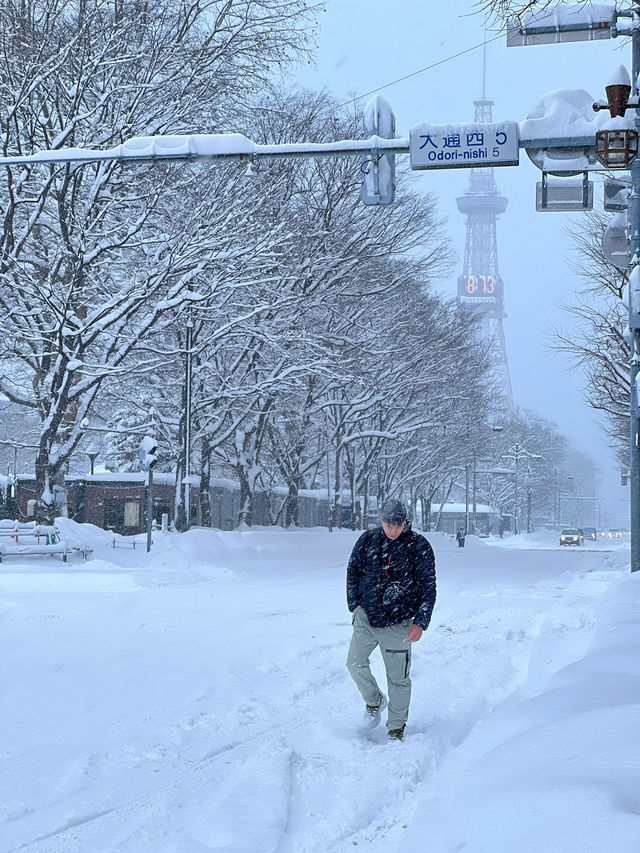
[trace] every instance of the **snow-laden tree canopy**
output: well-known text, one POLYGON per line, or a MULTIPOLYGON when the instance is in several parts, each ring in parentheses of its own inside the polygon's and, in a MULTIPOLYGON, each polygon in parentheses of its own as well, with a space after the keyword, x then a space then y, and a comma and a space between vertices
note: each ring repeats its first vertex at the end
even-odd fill
MULTIPOLYGON (((5 319, 0 390, 9 400, 38 413, 41 425, 36 471, 45 505, 50 505, 60 472, 80 438, 80 424, 90 411, 104 382, 124 372, 128 356, 166 323, 180 305, 199 301, 224 264, 226 281, 239 276, 247 287, 265 247, 246 219, 246 201, 223 208, 205 169, 123 167, 111 162, 86 166, 67 165, 5 169, 0 176, 0 203, 3 225, 0 235, 0 301, 5 319), (246 244, 228 238, 244 228, 246 244)), ((238 102, 261 87, 271 71, 301 51, 312 24, 310 6, 301 0, 214 0, 208 2, 161 0, 83 0, 66 4, 50 0, 6 1, 2 6, 3 27, 0 36, 0 136, 4 155, 69 146, 110 147, 130 136, 220 129, 238 102)), ((139 371, 151 369, 158 360, 151 356, 137 365, 139 371)))

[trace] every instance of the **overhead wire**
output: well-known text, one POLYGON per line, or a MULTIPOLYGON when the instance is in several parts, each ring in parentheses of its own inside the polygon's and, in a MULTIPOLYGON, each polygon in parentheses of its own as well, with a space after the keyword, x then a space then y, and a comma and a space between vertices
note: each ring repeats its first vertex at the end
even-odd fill
POLYGON ((487 44, 504 37, 504 33, 501 33, 490 39, 486 39, 482 42, 436 62, 431 64, 388 83, 382 85, 355 97, 339 105, 338 109, 347 106, 361 99, 411 78, 460 57, 481 47, 486 47, 487 44))

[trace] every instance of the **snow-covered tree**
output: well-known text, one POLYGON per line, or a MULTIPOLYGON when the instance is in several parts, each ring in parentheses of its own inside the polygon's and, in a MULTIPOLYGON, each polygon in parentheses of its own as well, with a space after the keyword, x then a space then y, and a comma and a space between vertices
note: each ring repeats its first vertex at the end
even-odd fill
POLYGON ((581 366, 585 381, 584 396, 591 406, 605 414, 608 440, 622 468, 627 470, 629 462, 630 360, 631 354, 628 336, 628 308, 624 300, 628 274, 619 270, 606 259, 602 251, 602 235, 608 223, 608 216, 594 212, 588 214, 588 227, 571 231, 576 252, 573 268, 584 282, 572 303, 565 305, 565 310, 574 318, 571 330, 557 329, 555 345, 558 349, 569 354, 577 365, 581 366))
MULTIPOLYGON (((88 415, 104 382, 127 371, 131 354, 155 332, 170 325, 177 307, 200 298, 197 289, 215 275, 221 252, 232 264, 234 255, 219 237, 220 226, 230 229, 234 210, 223 211, 209 189, 208 167, 140 167, 105 164, 10 168, 0 174, 0 203, 3 225, 0 235, 0 300, 5 318, 0 391, 12 402, 36 412, 41 422, 36 465, 43 514, 55 512, 53 489, 80 438, 80 422, 88 415)), ((310 25, 310 7, 302 0, 181 0, 156 0, 82 0, 66 3, 49 0, 2 0, 0 44, 0 136, 4 155, 65 146, 109 147, 133 135, 218 130, 234 101, 257 89, 273 69, 301 50, 310 25)), ((162 362, 153 354, 145 361, 136 360, 136 371, 157 369, 162 362)))
MULTIPOLYGON (((408 275, 441 269, 447 250, 439 230, 432 200, 404 194, 392 211, 367 209, 360 203, 358 193, 361 173, 353 158, 318 161, 268 161, 260 164, 254 184, 259 197, 268 199, 267 207, 255 211, 263 232, 274 241, 272 266, 241 300, 232 297, 221 316, 212 309, 198 335, 200 347, 197 402, 202 471, 210 472, 212 459, 223 463, 240 480, 242 501, 241 520, 250 524, 253 495, 260 480, 267 489, 265 470, 280 470, 291 493, 287 512, 296 519, 295 494, 307 472, 319 462, 324 450, 314 437, 325 428, 323 413, 329 387, 343 389, 354 373, 354 364, 366 360, 360 347, 359 318, 374 313, 404 286, 408 275), (305 446, 293 440, 292 422, 302 412, 300 424, 305 423, 305 446), (402 256, 409 251, 417 251, 412 265, 402 256), (275 444, 287 455, 276 459, 275 444)), ((343 116, 337 122, 335 108, 326 95, 306 93, 272 93, 270 104, 256 111, 259 132, 279 141, 326 139, 336 133, 347 136, 358 133, 355 116, 343 116)))

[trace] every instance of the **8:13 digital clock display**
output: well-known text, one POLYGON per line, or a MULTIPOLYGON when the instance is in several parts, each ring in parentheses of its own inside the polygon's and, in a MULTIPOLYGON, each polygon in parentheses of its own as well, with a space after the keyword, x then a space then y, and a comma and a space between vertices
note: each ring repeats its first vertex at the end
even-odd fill
POLYGON ((494 276, 490 275, 466 275, 463 280, 466 293, 470 296, 494 295, 496 290, 496 281, 494 276))

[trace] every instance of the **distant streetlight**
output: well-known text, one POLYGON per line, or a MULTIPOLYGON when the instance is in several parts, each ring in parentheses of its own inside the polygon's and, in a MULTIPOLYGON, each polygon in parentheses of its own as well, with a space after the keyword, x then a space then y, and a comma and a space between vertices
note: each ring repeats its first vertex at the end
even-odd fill
POLYGON ((94 467, 95 461, 99 453, 92 445, 85 451, 90 461, 90 474, 94 476, 94 467))
POLYGON ((539 454, 531 453, 524 448, 520 443, 516 442, 513 446, 503 457, 512 460, 514 464, 514 468, 513 472, 514 476, 514 534, 518 535, 520 531, 519 524, 519 464, 522 459, 539 459, 544 458, 539 454))
MULTIPOLYGON (((561 500, 564 498, 568 500, 573 498, 575 476, 569 475, 565 476, 567 491, 568 489, 569 494, 563 494, 559 489, 558 498, 558 523, 560 528, 564 526, 562 519, 561 506, 561 500)), ((570 523, 567 518, 566 523, 570 523)))
MULTIPOLYGON (((474 452, 473 461, 472 496, 472 531, 475 535, 477 532, 477 476, 478 472, 477 467, 477 457, 474 452)), ((504 432, 504 427, 497 425, 483 424, 491 429, 494 441, 498 434, 504 432)), ((468 525, 468 518, 467 520, 467 527, 468 525)), ((466 534, 468 531, 464 530, 466 534)))

